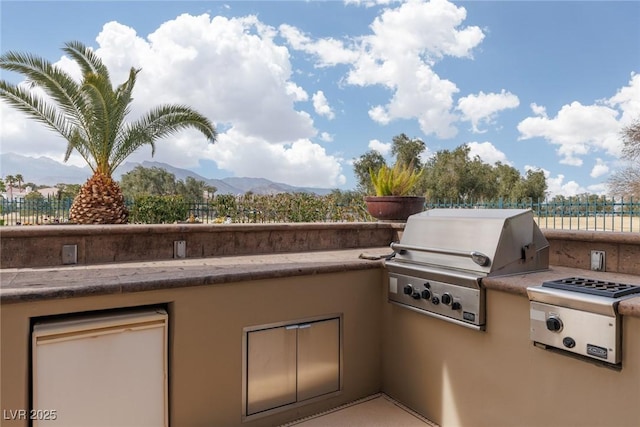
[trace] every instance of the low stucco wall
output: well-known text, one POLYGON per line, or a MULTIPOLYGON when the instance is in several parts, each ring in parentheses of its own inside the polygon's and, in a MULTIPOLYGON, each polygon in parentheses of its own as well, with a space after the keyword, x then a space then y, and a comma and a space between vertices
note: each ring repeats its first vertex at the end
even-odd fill
MULTIPOLYGON (((8 410, 29 409, 29 370, 30 326, 32 319, 51 315, 117 308, 160 304, 166 306, 169 312, 170 426, 267 426, 276 425, 334 407, 380 391, 381 385, 381 314, 383 273, 380 268, 357 271, 239 282, 196 287, 150 291, 125 294, 8 304, 0 310, 2 345, 0 351, 2 381, 1 388, 1 409, 8 410), (242 352, 242 335, 244 327, 332 314, 343 313, 343 391, 339 396, 253 421, 241 424, 242 352)), ((7 427, 28 426, 25 420, 3 420, 2 425, 7 427)))
POLYGON ((174 259, 174 241, 184 241, 186 246, 186 258, 198 258, 235 255, 315 251, 386 246, 399 239, 398 234, 404 224, 382 223, 297 223, 293 224, 231 224, 217 225, 199 224, 87 226, 79 225, 35 226, 2 227, 0 243, 0 268, 14 268, 56 266, 63 264, 63 245, 77 245, 77 265, 138 261, 152 261, 174 259))
POLYGON ((640 275, 640 233, 596 231, 580 231, 542 230, 550 245, 550 264, 555 265, 590 270, 590 255, 592 250, 605 251, 605 271, 618 273, 640 275))

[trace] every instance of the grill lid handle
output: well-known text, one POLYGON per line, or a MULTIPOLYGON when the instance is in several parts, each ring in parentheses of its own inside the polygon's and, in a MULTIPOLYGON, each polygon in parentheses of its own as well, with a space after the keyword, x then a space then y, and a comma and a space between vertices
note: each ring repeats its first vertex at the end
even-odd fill
POLYGON ((409 245, 392 242, 390 246, 395 251, 397 251, 401 254, 409 250, 410 250, 456 256, 472 258, 471 259, 477 264, 484 267, 490 265, 491 261, 489 257, 477 251, 463 251, 451 249, 433 248, 409 245))

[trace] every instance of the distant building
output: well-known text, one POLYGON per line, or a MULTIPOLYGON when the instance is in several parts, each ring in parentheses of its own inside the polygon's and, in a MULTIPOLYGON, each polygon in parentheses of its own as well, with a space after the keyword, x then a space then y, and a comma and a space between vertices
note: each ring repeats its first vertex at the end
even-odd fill
POLYGON ((9 188, 4 192, 0 193, 5 200, 14 201, 19 201, 24 199, 26 195, 30 193, 33 189, 29 186, 22 189, 15 187, 9 188))

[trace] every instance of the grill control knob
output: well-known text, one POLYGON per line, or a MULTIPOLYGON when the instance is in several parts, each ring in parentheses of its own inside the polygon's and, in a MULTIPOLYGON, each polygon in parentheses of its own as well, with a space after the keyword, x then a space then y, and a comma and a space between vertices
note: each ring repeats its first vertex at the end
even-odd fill
POLYGON ((403 293, 407 295, 411 295, 413 291, 413 289, 411 285, 405 285, 403 289, 403 293))
POLYGON ((427 300, 431 298, 431 292, 427 289, 426 289, 422 291, 421 296, 423 299, 427 299, 427 300))
POLYGON ((450 305, 452 302, 452 298, 451 294, 447 293, 444 293, 441 298, 442 303, 446 305, 450 305))
POLYGON ((559 317, 554 316, 550 316, 546 321, 546 326, 548 330, 554 332, 558 332, 563 328, 563 324, 559 317))
POLYGON ((574 339, 570 337, 565 337, 563 340, 563 345, 568 348, 572 348, 575 347, 576 343, 574 339))
POLYGON ((460 310, 461 308, 461 303, 456 301, 454 302, 453 302, 451 306, 452 310, 460 310))
POLYGON ((431 302, 435 305, 438 305, 440 302, 440 300, 437 295, 436 297, 435 295, 431 298, 431 302))

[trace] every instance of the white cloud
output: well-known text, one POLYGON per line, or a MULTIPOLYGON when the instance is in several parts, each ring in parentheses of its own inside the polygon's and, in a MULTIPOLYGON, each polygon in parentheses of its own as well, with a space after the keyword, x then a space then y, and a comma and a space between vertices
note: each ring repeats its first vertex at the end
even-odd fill
POLYGON ((325 117, 330 120, 334 119, 335 115, 328 102, 323 92, 324 91, 317 91, 312 98, 314 109, 317 114, 325 117))
POLYGON ((458 100, 458 105, 456 109, 463 113, 463 120, 470 121, 472 125, 473 132, 482 133, 477 126, 483 122, 489 125, 493 123, 497 114, 502 110, 515 108, 519 106, 519 100, 517 96, 503 90, 499 93, 490 93, 486 94, 482 91, 475 95, 469 95, 458 100))
POLYGON ((235 172, 235 176, 261 177, 298 186, 327 187, 336 187, 345 183, 346 179, 341 170, 341 159, 328 154, 322 147, 305 139, 301 139, 285 145, 273 144, 257 136, 247 136, 233 128, 221 135, 217 144, 208 146, 209 157, 216 161, 218 167, 235 172))
MULTIPOLYGON (((127 79, 130 67, 142 68, 134 92, 131 119, 152 107, 164 103, 178 103, 192 106, 211 119, 219 130, 219 142, 211 146, 198 131, 185 131, 157 143, 154 160, 185 168, 198 166, 200 160, 208 159, 237 176, 259 176, 296 185, 331 187, 345 184, 341 169, 342 159, 326 152, 322 146, 309 140, 318 135, 309 113, 296 107, 298 102, 308 101, 309 96, 293 79, 289 50, 273 41, 278 31, 263 24, 254 16, 229 19, 224 17, 194 16, 183 14, 161 25, 145 38, 138 36, 135 30, 117 22, 107 22, 97 37, 97 52, 109 69, 113 83, 118 84, 127 79)), ((3 140, 3 152, 15 151, 24 155, 46 155, 61 161, 67 143, 3 104, 1 106, 3 118, 0 130, 3 140), (9 125, 5 117, 11 117, 9 125)), ((150 147, 143 147, 127 160, 138 162, 150 159, 150 147)), ((70 60, 64 57, 56 64, 79 76, 78 70, 70 60)), ((69 163, 83 165, 83 160, 74 154, 69 163)), ((323 114, 331 114, 322 104, 322 97, 317 97, 318 106, 325 109, 323 114)), ((320 140, 331 140, 330 134, 322 134, 320 140)))
POLYGON ((321 67, 344 64, 350 67, 344 82, 356 86, 381 86, 390 90, 392 94, 386 105, 373 105, 368 114, 373 121, 384 125, 398 119, 412 119, 417 120, 423 132, 445 138, 452 137, 458 132, 454 125, 458 118, 452 111, 454 94, 459 90, 453 82, 440 78, 431 67, 439 60, 446 56, 469 58, 472 50, 482 42, 484 35, 478 26, 460 27, 466 17, 466 10, 444 0, 434 0, 429 2, 410 0, 394 8, 385 8, 370 26, 371 33, 355 39, 348 45, 331 38, 313 40, 295 28, 287 25, 280 26, 280 31, 292 48, 313 55, 317 58, 316 66, 321 67))
POLYGON ((609 166, 601 159, 597 157, 596 162, 596 163, 593 167, 589 175, 593 178, 597 178, 607 174, 610 170, 609 166))
POLYGON ((281 35, 293 49, 303 51, 318 58, 316 65, 318 67, 327 67, 342 64, 350 63, 356 60, 358 56, 357 51, 353 50, 348 47, 341 41, 331 38, 320 39, 315 41, 295 27, 287 24, 281 24, 278 29, 281 35))
POLYGON ((622 145, 620 137, 620 131, 623 126, 630 123, 640 115, 640 75, 632 74, 628 85, 622 88, 612 97, 607 100, 598 101, 592 105, 583 105, 577 101, 562 107, 555 117, 549 118, 544 107, 533 104, 531 106, 535 116, 526 118, 517 125, 520 135, 519 139, 530 139, 540 137, 558 146, 557 153, 561 158, 560 163, 580 167, 583 163, 583 157, 592 152, 603 152, 608 155, 615 158, 620 156, 622 145))
POLYGON ((501 164, 511 165, 506 156, 503 152, 497 149, 492 143, 488 142, 470 142, 466 144, 470 148, 469 156, 472 160, 476 155, 484 162, 490 164, 494 164, 498 162, 503 163, 501 164))
POLYGON ((605 104, 614 108, 618 108, 622 111, 622 115, 620 119, 620 124, 625 126, 630 124, 640 116, 640 74, 635 73, 631 73, 631 77, 628 85, 618 90, 617 94, 605 101, 605 104))
POLYGON ((585 193, 586 189, 582 187, 576 182, 572 180, 568 182, 564 182, 565 178, 564 174, 559 174, 555 177, 551 177, 550 172, 551 171, 533 166, 528 165, 524 166, 526 171, 530 170, 537 171, 542 170, 546 179, 547 187, 547 194, 550 199, 558 195, 562 196, 569 197, 585 193))
POLYGON ((384 143, 376 139, 372 139, 374 140, 370 140, 368 145, 369 149, 374 150, 378 152, 384 156, 388 155, 391 151, 392 147, 392 143, 384 143))
POLYGON ((535 103, 532 103, 530 106, 533 112, 536 116, 541 116, 546 118, 547 116, 546 109, 544 106, 540 106, 535 103))
POLYGON ((332 137, 334 136, 327 132, 321 132, 319 136, 322 141, 325 142, 333 142, 334 138, 332 137))

